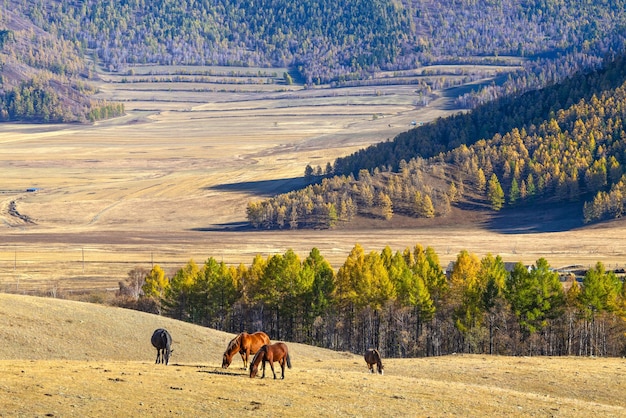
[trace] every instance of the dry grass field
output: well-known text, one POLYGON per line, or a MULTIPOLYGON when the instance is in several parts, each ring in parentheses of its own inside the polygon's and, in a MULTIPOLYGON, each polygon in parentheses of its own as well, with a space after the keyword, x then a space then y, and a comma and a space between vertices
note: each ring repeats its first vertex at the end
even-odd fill
MULTIPOLYGON (((452 91, 434 91, 426 107, 412 84, 332 89, 325 87, 307 89, 268 82, 274 75, 262 73, 264 82, 255 83, 229 76, 223 68, 214 72, 221 82, 190 77, 172 82, 165 68, 137 67, 131 75, 102 75, 99 97, 125 102, 127 116, 90 125, 46 125, 0 124, 0 291, 51 293, 88 289, 111 290, 135 267, 151 268, 156 262, 172 272, 191 259, 201 262, 212 256, 229 264, 250 263, 256 254, 269 255, 292 249, 303 257, 315 246, 337 269, 357 242, 368 251, 381 251, 387 244, 395 251, 419 244, 435 248, 444 266, 464 248, 481 256, 487 253, 499 254, 507 261, 531 263, 544 256, 555 267, 570 264, 592 265, 599 260, 610 266, 624 265, 626 252, 623 221, 589 228, 559 223, 562 217, 541 209, 518 216, 512 213, 501 218, 455 210, 449 218, 425 222, 398 217, 385 226, 374 222, 331 231, 253 231, 242 229, 247 202, 300 186, 305 165, 323 166, 337 158, 411 128, 412 121, 426 122, 451 113, 452 91)), ((448 71, 453 78, 461 69, 438 68, 430 72, 448 71)), ((400 77, 427 77, 422 73, 396 75, 400 77)), ((381 79, 393 78, 394 74, 380 74, 381 79)), ((505 69, 493 69, 492 77, 505 69)))
POLYGON ((478 356, 469 355, 414 359, 384 359, 385 375, 370 375, 361 356, 289 343, 293 368, 286 370, 285 380, 248 378, 238 356, 229 369, 221 369, 221 356, 232 335, 189 324, 139 312, 72 301, 19 295, 0 294, 0 377, 0 417, 27 416, 116 416, 194 416, 349 416, 356 417, 405 416, 420 417, 471 416, 613 417, 626 416, 626 360, 613 358, 562 358, 478 356), (154 365, 155 352, 150 343, 151 332, 158 327, 166 327, 173 336, 173 353, 169 366, 154 365))
MULTIPOLYGON (((299 186, 306 164, 320 165, 411 128, 412 121, 426 122, 451 113, 451 93, 438 91, 425 108, 411 85, 305 90, 297 86, 188 80, 181 82, 145 78, 168 70, 139 68, 131 75, 103 75, 100 96, 125 102, 127 116, 91 125, 0 124, 0 291, 57 295, 74 291, 115 289, 130 269, 159 264, 173 271, 191 259, 200 262, 211 256, 230 264, 249 264, 257 253, 266 256, 292 249, 303 257, 315 246, 337 269, 357 242, 367 250, 402 249, 419 244, 434 247, 445 265, 464 249, 479 254, 501 254, 506 261, 533 262, 543 256, 554 266, 569 264, 624 264, 626 252, 623 221, 586 228, 566 223, 545 210, 501 217, 455 211, 449 218, 426 222, 395 218, 388 226, 371 223, 330 231, 252 231, 244 229, 246 202, 299 186)), ((557 417, 626 416, 625 359, 462 356, 416 359, 385 359, 385 376, 369 375, 361 356, 289 343, 293 366, 284 380, 247 378, 238 358, 228 370, 221 369, 221 354, 232 335, 144 313, 65 300, 0 293, 0 416, 366 416, 553 416, 557 417), (174 352, 170 366, 155 365, 149 337, 155 328, 166 327, 174 337, 174 352)))

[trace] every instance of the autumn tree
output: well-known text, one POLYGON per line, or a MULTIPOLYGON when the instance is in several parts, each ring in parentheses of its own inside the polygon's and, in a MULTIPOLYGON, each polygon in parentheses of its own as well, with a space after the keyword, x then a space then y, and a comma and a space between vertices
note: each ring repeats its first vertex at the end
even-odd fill
POLYGON ((607 272, 603 264, 598 262, 595 267, 587 271, 582 283, 582 290, 578 296, 585 321, 583 332, 584 344, 581 348, 581 354, 588 355, 607 355, 606 338, 607 317, 616 314, 624 316, 625 312, 621 311, 623 282, 612 272, 607 272))
POLYGON ((154 303, 158 313, 161 314, 162 302, 170 288, 170 281, 166 276, 164 271, 157 263, 145 277, 144 284, 142 285, 143 297, 150 299, 155 302, 154 303))
POLYGON ((491 175, 487 188, 487 196, 493 210, 499 211, 503 207, 504 203, 504 192, 497 177, 495 173, 491 175))
POLYGON ((176 319, 194 323, 196 323, 202 318, 202 306, 194 299, 192 294, 197 280, 200 275, 200 267, 191 259, 184 268, 179 269, 171 279, 169 287, 167 288, 163 302, 164 307, 170 316, 176 319))

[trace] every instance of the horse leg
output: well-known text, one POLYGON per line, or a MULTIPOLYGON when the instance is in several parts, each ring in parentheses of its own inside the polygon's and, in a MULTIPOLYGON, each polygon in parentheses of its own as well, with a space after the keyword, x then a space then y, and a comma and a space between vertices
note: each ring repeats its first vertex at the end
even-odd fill
POLYGON ((269 363, 273 374, 273 378, 276 379, 276 376, 274 367, 273 360, 270 360, 269 363))
POLYGON ((286 358, 284 358, 278 363, 280 363, 282 374, 281 379, 284 379, 285 375, 284 374, 285 372, 286 358))
POLYGON ((243 365, 244 370, 247 370, 247 359, 246 352, 240 352, 240 353, 243 363, 244 367, 243 365))
POLYGON ((262 374, 261 378, 264 378, 265 376, 265 371, 266 361, 264 358, 262 361, 262 374))

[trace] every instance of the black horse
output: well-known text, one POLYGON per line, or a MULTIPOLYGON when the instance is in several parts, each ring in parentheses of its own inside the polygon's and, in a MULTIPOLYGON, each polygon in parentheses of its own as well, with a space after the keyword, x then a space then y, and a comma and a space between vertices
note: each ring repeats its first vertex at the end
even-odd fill
POLYGON ((172 339, 168 331, 162 328, 158 328, 160 329, 155 330, 152 336, 151 341, 152 345, 157 349, 157 355, 155 364, 162 363, 166 365, 169 363, 169 358, 173 350, 171 349, 172 339))
POLYGON ((382 363, 380 353, 375 349, 370 348, 365 352, 364 357, 365 360, 370 372, 374 374, 374 366, 376 363, 378 373, 382 375, 384 371, 384 367, 382 363))

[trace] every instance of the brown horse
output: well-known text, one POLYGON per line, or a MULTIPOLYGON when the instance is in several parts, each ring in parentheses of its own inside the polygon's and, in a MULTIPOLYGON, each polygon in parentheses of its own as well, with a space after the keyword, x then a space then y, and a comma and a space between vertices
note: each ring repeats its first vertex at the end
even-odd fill
POLYGON ((265 378, 265 366, 266 362, 269 362, 275 380, 276 376, 273 363, 276 361, 280 364, 282 371, 281 379, 284 379, 285 363, 291 370, 291 363, 287 345, 281 342, 278 342, 273 344, 269 344, 262 346, 252 359, 250 370, 250 378, 254 378, 258 371, 258 366, 262 361, 262 368, 263 372, 261 378, 265 378))
POLYGON ((250 354, 254 354, 264 345, 270 343, 270 337, 265 333, 260 331, 249 335, 247 332, 242 332, 230 341, 227 348, 224 353, 223 358, 222 368, 228 368, 232 361, 233 356, 238 352, 240 353, 244 364, 244 369, 248 369, 248 362, 250 354))
POLYGON ((378 373, 382 375, 384 367, 382 363, 380 354, 379 354, 378 350, 374 349, 369 349, 364 353, 364 358, 371 373, 374 373, 374 364, 376 364, 378 373))

